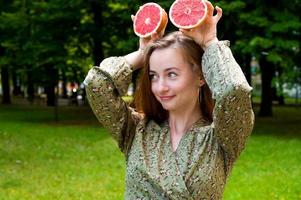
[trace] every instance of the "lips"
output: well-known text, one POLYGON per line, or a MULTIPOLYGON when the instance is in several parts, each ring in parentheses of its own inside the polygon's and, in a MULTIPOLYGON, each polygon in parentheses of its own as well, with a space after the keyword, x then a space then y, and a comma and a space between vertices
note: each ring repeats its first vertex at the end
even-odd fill
POLYGON ((159 96, 160 100, 163 101, 167 101, 173 98, 174 97, 176 96, 174 95, 170 96, 159 96))

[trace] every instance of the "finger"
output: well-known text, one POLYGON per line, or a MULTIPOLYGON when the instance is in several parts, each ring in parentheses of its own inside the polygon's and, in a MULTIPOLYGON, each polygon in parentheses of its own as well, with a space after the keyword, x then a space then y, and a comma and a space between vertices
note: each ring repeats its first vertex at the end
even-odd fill
POLYGON ((179 30, 181 33, 186 35, 189 34, 190 30, 191 29, 179 29, 179 30))
POLYGON ((180 28, 179 31, 181 31, 183 33, 189 32, 191 30, 189 29, 184 29, 180 28))
POLYGON ((165 28, 158 34, 159 38, 163 37, 165 32, 165 28))
POLYGON ((214 17, 217 23, 219 21, 222 16, 222 9, 220 7, 216 6, 215 8, 217 12, 217 13, 214 17))
POLYGON ((187 35, 185 36, 191 37, 192 35, 193 30, 191 29, 179 29, 180 32, 182 32, 182 34, 187 35))
POLYGON ((168 22, 167 20, 166 22, 163 29, 161 31, 159 35, 161 36, 159 37, 163 37, 164 34, 168 23, 168 22))
POLYGON ((159 37, 158 33, 156 32, 151 35, 151 40, 154 41, 158 39, 159 37))
POLYGON ((166 25, 165 25, 162 30, 158 33, 158 35, 160 38, 163 37, 164 33, 165 33, 166 25))
POLYGON ((213 16, 214 10, 214 8, 212 4, 210 4, 212 3, 206 0, 205 2, 207 6, 207 16, 213 16))
POLYGON ((131 18, 134 23, 135 17, 134 15, 133 15, 131 15, 131 18))

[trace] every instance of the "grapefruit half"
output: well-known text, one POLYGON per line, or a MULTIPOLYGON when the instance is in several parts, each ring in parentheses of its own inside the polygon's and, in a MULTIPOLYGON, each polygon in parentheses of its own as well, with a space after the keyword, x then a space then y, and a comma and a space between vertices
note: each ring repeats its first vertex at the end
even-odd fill
POLYGON ((183 29, 190 29, 195 27, 199 25, 203 22, 206 17, 207 13, 207 6, 204 0, 176 0, 172 5, 170 8, 169 13, 169 17, 172 23, 177 27, 183 29))
POLYGON ((157 31, 159 34, 166 26, 168 21, 168 17, 167 14, 164 9, 160 7, 161 6, 155 3, 147 3, 143 5, 139 8, 139 9, 135 15, 134 22, 133 27, 134 25, 134 31, 136 35, 143 38, 147 38, 157 31))

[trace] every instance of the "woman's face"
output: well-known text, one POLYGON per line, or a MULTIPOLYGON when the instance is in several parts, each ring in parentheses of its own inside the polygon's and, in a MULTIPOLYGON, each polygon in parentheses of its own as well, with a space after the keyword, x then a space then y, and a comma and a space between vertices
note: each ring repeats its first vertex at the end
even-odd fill
POLYGON ((149 63, 150 69, 151 89, 156 98, 162 105, 165 110, 172 111, 182 111, 188 109, 194 109, 195 106, 198 106, 197 102, 198 98, 200 85, 201 83, 199 73, 193 71, 191 66, 184 59, 179 49, 171 48, 167 48, 165 49, 157 49, 151 54, 149 63))

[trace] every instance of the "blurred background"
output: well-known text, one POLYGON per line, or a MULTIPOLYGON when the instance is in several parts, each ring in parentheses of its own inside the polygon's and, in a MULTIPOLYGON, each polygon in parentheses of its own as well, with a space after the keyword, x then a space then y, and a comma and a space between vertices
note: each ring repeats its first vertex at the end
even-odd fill
MULTIPOLYGON (((106 0, 14 0, 8 1, 0 0, 0 179, 0 200, 5 199, 123 199, 125 172, 125 160, 109 134, 96 120, 86 100, 83 81, 89 69, 94 65, 98 65, 105 58, 111 56, 121 56, 138 49, 138 38, 134 35, 130 15, 136 13, 139 7, 148 1, 106 0)), ((300 52, 301 30, 300 14, 301 10, 301 0, 286 1, 256 0, 222 0, 210 2, 223 8, 223 16, 218 26, 218 39, 223 40, 230 40, 233 53, 253 89, 252 99, 256 116, 255 128, 246 148, 234 169, 226 187, 224 199, 301 199, 301 56, 300 52)), ((130 102, 134 92, 135 84, 131 84, 124 100, 130 102)), ((157 1, 167 12, 173 1, 157 1)), ((167 33, 177 29, 168 22, 167 33)))

